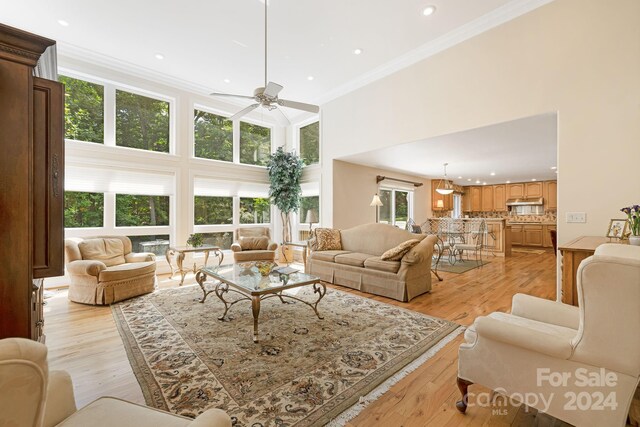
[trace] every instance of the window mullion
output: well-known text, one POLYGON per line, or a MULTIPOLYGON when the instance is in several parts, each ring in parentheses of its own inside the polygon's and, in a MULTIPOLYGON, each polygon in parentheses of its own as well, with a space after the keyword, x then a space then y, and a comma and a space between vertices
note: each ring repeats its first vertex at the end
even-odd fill
POLYGON ((240 121, 236 120, 233 123, 233 163, 240 164, 240 121))
POLYGON ((115 123, 116 107, 115 96, 116 90, 114 86, 106 83, 104 86, 104 146, 116 146, 116 136, 115 123))

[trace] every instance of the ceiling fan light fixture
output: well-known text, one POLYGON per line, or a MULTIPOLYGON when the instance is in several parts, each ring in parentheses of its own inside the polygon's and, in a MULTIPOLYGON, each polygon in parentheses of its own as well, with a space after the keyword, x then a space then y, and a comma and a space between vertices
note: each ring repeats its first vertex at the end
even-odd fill
POLYGON ((448 195, 454 192, 453 187, 449 180, 447 179, 447 175, 446 168, 448 164, 449 163, 444 163, 444 175, 442 179, 440 181, 436 189, 436 192, 443 195, 448 195))

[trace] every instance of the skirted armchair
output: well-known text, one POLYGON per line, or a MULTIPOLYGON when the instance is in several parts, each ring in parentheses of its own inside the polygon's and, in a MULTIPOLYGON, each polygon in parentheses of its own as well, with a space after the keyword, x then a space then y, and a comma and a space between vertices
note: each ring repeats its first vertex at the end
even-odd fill
POLYGON ((236 230, 236 240, 231 247, 235 262, 260 261, 274 261, 278 244, 272 241, 270 237, 270 229, 267 227, 241 227, 236 230))
POLYGON ((477 383, 528 405, 566 422, 579 426, 624 426, 640 376, 640 247, 616 244, 605 244, 597 248, 594 255, 581 263, 577 273, 579 307, 520 294, 513 297, 511 314, 496 312, 477 318, 474 323, 465 333, 465 342, 459 349, 458 384, 464 398, 456 405, 461 412, 477 402, 473 399, 468 400, 468 386, 477 383))
POLYGON ((97 305, 106 305, 150 292, 154 290, 156 278, 155 274, 156 270, 155 255, 151 253, 133 253, 130 239, 125 236, 100 236, 87 238, 71 238, 65 240, 66 265, 67 271, 71 279, 69 286, 68 298, 72 301, 81 303, 97 305))
POLYGON ((101 397, 78 411, 76 407, 72 381, 68 373, 64 371, 48 371, 47 350, 45 345, 30 340, 19 338, 0 339, 0 418, 0 426, 41 427, 87 427, 117 426, 122 427, 231 427, 231 418, 223 411, 215 408, 209 409, 193 420, 155 409, 135 404, 111 397, 101 397))

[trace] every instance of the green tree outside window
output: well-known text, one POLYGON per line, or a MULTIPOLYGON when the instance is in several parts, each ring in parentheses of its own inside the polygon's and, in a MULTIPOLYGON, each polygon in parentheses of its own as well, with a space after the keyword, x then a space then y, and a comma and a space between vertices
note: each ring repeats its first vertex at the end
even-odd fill
POLYGON ((170 214, 170 196, 156 196, 136 195, 116 194, 116 226, 122 227, 133 226, 168 226, 170 214))
POLYGON ((319 148, 320 150, 319 137, 319 122, 316 122, 300 128, 299 141, 300 139, 300 156, 306 165, 316 164, 319 163, 320 157, 319 148))
POLYGON ((240 163, 264 166, 268 164, 271 151, 271 129, 264 127, 244 122, 240 122, 240 163))
POLYGON ((195 225, 233 224, 233 197, 194 196, 194 221, 195 225))
POLYGON ((119 90, 116 90, 116 145, 119 146, 168 153, 169 149, 170 119, 169 102, 159 100, 119 90))
POLYGON ((65 85, 65 138, 74 140, 104 144, 104 87, 100 85, 69 77, 60 75, 58 80, 65 85))
POLYGON ((65 227, 72 228, 103 227, 104 215, 104 193, 79 192, 65 191, 65 199, 64 222, 65 227))
POLYGON ((194 112, 194 132, 195 140, 194 157, 233 162, 233 122, 221 116, 201 111, 196 109, 194 112))
POLYGON ((261 224, 270 223, 270 203, 268 198, 240 198, 240 224, 261 224))
POLYGON ((307 212, 310 210, 314 210, 319 217, 319 196, 309 196, 305 197, 301 197, 299 223, 304 223, 306 219, 307 212))

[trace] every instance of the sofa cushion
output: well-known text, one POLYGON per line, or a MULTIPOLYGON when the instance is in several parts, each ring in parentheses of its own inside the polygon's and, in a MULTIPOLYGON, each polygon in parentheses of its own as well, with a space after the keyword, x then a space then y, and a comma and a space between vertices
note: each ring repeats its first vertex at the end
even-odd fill
POLYGON ((255 261, 273 261, 275 258, 275 250, 251 250, 247 251, 233 252, 234 259, 236 262, 255 261))
POLYGON ((326 251, 315 251, 311 253, 310 258, 311 259, 319 260, 324 261, 331 262, 335 262, 335 258, 337 255, 346 254, 350 251, 336 250, 328 250, 326 251))
POLYGON ((124 256, 124 245, 121 239, 113 238, 96 238, 94 239, 87 239, 82 241, 78 245, 83 260, 98 260, 102 262, 108 267, 126 263, 124 256))
POLYGON ((371 257, 366 259, 364 263, 364 267, 369 269, 387 272, 393 273, 397 273, 400 267, 400 261, 387 261, 383 260, 379 257, 371 257))
POLYGON ((269 244, 269 239, 265 236, 261 236, 259 237, 240 237, 239 241, 240 245, 243 250, 266 250, 269 244))
POLYGON ((372 257, 372 255, 368 254, 355 252, 351 252, 351 253, 336 255, 334 263, 348 265, 359 267, 364 267, 365 260, 372 257))
POLYGON ((314 230, 315 242, 316 250, 320 251, 335 250, 342 250, 341 238, 340 234, 340 230, 328 228, 317 228, 314 230))
POLYGON ((408 252, 415 246, 420 243, 420 240, 414 239, 410 239, 388 250, 381 255, 381 260, 386 261, 400 261, 404 255, 408 252))
POLYGON ((122 280, 156 272, 156 262, 150 261, 146 262, 127 263, 108 267, 99 273, 99 282, 122 280))

